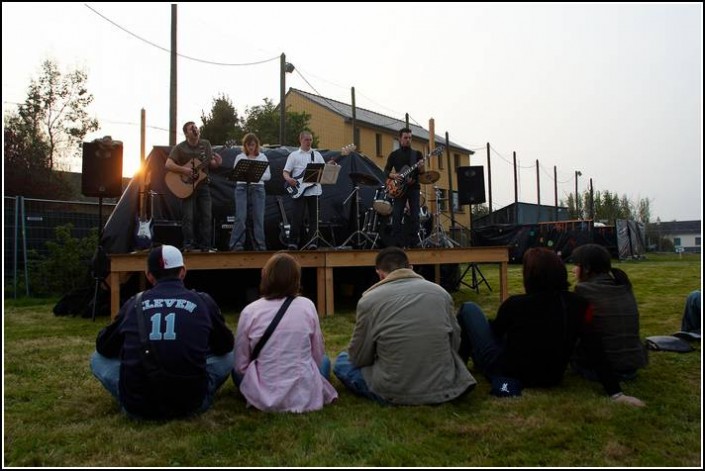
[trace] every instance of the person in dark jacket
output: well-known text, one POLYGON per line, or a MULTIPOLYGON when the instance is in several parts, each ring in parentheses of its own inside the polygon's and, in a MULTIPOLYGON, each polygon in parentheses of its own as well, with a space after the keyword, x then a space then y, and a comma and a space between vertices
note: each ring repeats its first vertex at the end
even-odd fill
MULTIPOLYGON (((525 294, 511 296, 502 303, 494 320, 489 321, 479 307, 473 303, 464 303, 457 316, 461 329, 461 344, 459 353, 465 362, 472 356, 474 365, 493 383, 493 394, 501 396, 519 395, 522 387, 550 387, 558 385, 562 380, 578 339, 588 335, 586 327, 589 323, 587 301, 568 290, 567 271, 559 256, 547 248, 533 248, 526 251, 523 258, 523 278, 525 294)), ((645 405, 638 398, 623 395, 618 379, 606 366, 604 356, 599 349, 599 342, 586 338, 586 344, 590 346, 592 364, 599 373, 605 392, 616 400, 638 406, 645 405)))
MULTIPOLYGON (((639 333, 639 312, 630 281, 625 271, 611 267, 611 255, 605 247, 597 244, 586 244, 578 247, 571 256, 577 281, 574 292, 588 301, 588 315, 592 318, 590 329, 596 341, 600 343, 609 367, 622 379, 630 379, 635 377, 638 369, 647 366, 647 353, 639 333)), ((576 348, 573 364, 576 370, 589 379, 595 379, 595 373, 589 365, 589 351, 582 341, 576 348)))
POLYGON ((424 162, 422 153, 411 148, 412 132, 410 128, 404 128, 399 131, 399 148, 390 153, 384 168, 384 173, 391 180, 397 182, 393 185, 402 193, 397 195, 389 195, 394 197, 392 225, 392 239, 397 246, 414 247, 419 246, 420 212, 420 186, 418 182, 418 175, 424 171, 424 162), (408 201, 409 211, 408 219, 404 224, 410 224, 411 229, 407 231, 402 231, 402 219, 408 201), (414 170, 404 179, 401 174, 408 168, 412 167, 418 163, 418 168, 414 170))
POLYGON ((90 359, 92 372, 109 392, 117 399, 123 410, 133 417, 158 420, 184 417, 205 411, 211 406, 216 391, 230 375, 234 362, 234 338, 214 300, 207 294, 186 289, 183 282, 186 272, 180 251, 173 246, 164 245, 152 249, 148 257, 146 277, 154 287, 131 298, 123 305, 116 319, 99 333, 96 342, 96 350, 90 359), (143 315, 144 336, 141 335, 138 315, 143 315), (136 302, 139 297, 141 310, 136 302))

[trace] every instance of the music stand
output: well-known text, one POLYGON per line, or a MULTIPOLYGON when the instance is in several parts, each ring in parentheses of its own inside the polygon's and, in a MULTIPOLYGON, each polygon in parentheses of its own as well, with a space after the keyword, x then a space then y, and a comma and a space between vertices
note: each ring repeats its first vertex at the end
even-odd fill
MULTIPOLYGON (((309 163, 304 171, 303 183, 324 184, 335 184, 340 171, 339 165, 329 165, 321 163, 309 163), (327 167, 335 167, 334 169, 327 167)), ((322 235, 319 228, 320 208, 320 197, 316 195, 315 231, 312 237, 301 249, 301 251, 312 245, 317 246, 317 240, 332 248, 333 246, 322 235)))
POLYGON ((259 181, 269 165, 269 163, 265 161, 259 161, 246 158, 238 161, 238 163, 228 176, 228 179, 237 182, 255 183, 259 181))
MULTIPOLYGON (((227 177, 230 180, 237 182, 245 182, 247 185, 247 214, 244 215, 243 222, 247 228, 247 219, 252 216, 250 210, 252 203, 250 198, 251 192, 250 193, 251 184, 259 182, 270 163, 266 161, 260 161, 247 158, 243 159, 239 160, 235 167, 227 177)), ((255 246, 256 244, 253 237, 250 242, 255 246)))

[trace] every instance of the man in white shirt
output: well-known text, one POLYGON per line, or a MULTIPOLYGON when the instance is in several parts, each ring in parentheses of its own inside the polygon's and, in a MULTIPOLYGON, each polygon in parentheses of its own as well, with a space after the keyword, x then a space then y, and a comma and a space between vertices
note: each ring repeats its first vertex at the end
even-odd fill
POLYGON ((310 131, 302 131, 299 136, 300 148, 289 154, 283 170, 283 176, 290 188, 290 192, 294 199, 294 208, 290 241, 288 245, 288 250, 298 250, 299 248, 318 249, 314 241, 306 247, 302 246, 307 243, 317 223, 317 199, 322 193, 321 185, 317 183, 303 183, 304 170, 309 163, 325 163, 321 154, 317 151, 311 149, 313 138, 310 131), (306 208, 308 210, 310 236, 305 233, 302 228, 306 208))

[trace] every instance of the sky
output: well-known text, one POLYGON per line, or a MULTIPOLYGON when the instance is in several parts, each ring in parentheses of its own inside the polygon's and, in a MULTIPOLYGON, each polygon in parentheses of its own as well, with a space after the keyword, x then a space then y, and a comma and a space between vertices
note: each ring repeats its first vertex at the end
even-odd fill
MULTIPOLYGON (((649 198, 652 222, 702 219, 703 4, 531 4, 407 3, 252 4, 178 3, 178 52, 185 57, 178 58, 178 141, 182 141, 181 124, 209 113, 214 99, 223 93, 243 116, 247 108, 263 104, 264 97, 279 103, 279 57, 283 52, 296 69, 285 77, 287 86, 348 103, 354 86, 357 106, 403 120, 406 112, 413 122, 426 128, 433 117, 437 134, 475 151, 470 164, 487 166, 486 143, 490 143, 493 209, 515 202, 512 162, 515 151, 519 165, 518 201, 532 203, 554 204, 554 166, 557 172, 558 198, 564 200, 575 191, 576 171, 579 193, 589 188, 626 195, 631 202, 649 198), (537 159, 539 163, 539 187, 537 192, 537 159)), ((88 90, 96 97, 89 110, 102 127, 85 141, 108 135, 124 142, 123 166, 126 177, 139 168, 140 109, 146 109, 146 154, 155 145, 167 145, 169 121, 170 3, 2 3, 2 78, 3 114, 25 101, 30 80, 38 78, 43 60, 54 60, 63 73, 80 68, 88 73, 88 90)), ((71 166, 80 172, 79 154, 71 166)))

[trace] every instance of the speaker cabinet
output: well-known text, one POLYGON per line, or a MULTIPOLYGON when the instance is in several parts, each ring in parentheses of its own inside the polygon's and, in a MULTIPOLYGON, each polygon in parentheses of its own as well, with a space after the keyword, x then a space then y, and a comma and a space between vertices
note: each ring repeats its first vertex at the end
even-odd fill
POLYGON ((154 221, 153 226, 153 244, 172 245, 177 248, 181 248, 183 244, 183 235, 181 222, 165 220, 161 221, 154 221))
POLYGON ((93 197, 120 197, 122 193, 122 172, 123 144, 117 141, 103 139, 90 142, 83 142, 81 191, 84 196, 93 197))
POLYGON ((458 201, 460 205, 467 204, 478 204, 485 203, 484 170, 482 166, 462 166, 457 168, 458 192, 458 201))

